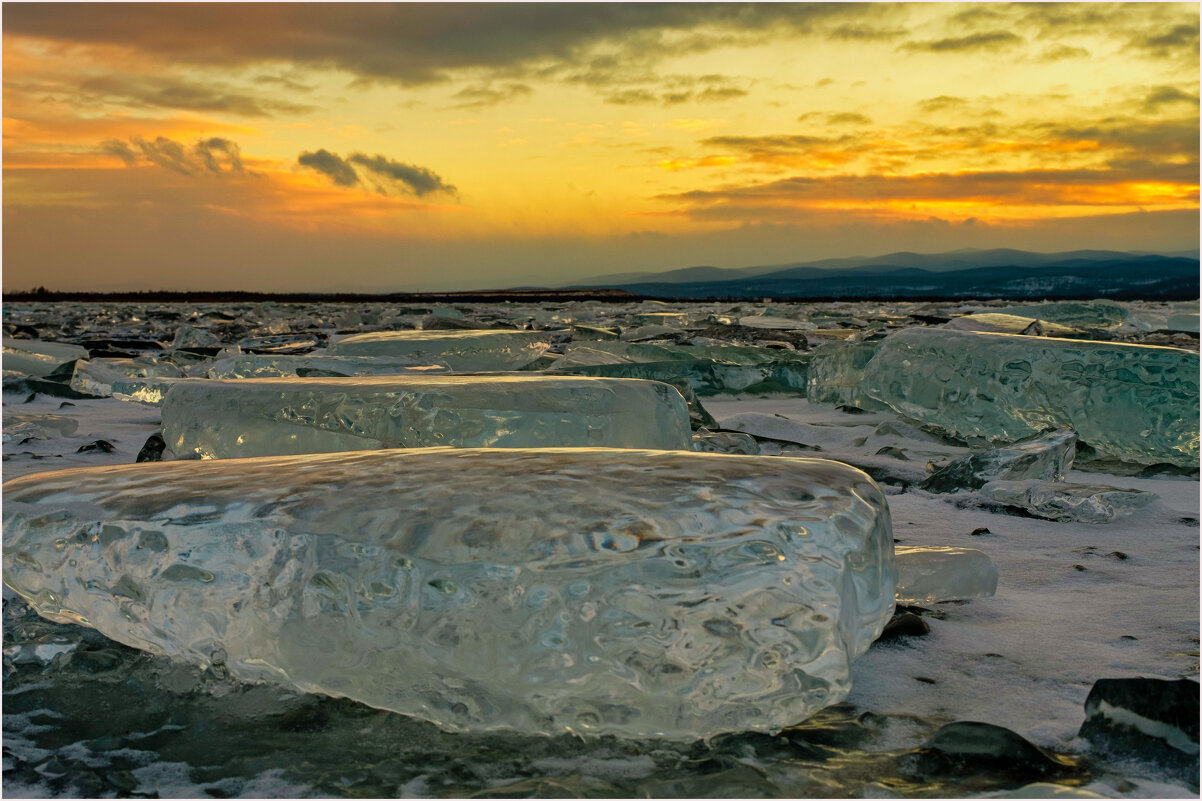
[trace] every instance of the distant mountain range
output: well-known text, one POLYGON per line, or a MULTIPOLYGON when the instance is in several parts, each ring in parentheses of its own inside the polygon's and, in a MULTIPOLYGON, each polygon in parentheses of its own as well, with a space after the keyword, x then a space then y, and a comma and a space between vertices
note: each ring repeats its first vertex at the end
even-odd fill
POLYGON ((1055 253, 1039 253, 1010 249, 968 250, 931 254, 900 252, 869 258, 846 258, 732 269, 707 266, 690 267, 659 273, 625 273, 602 276, 571 285, 573 289, 605 287, 657 298, 732 298, 761 297, 809 299, 904 298, 952 299, 973 297, 1034 298, 1089 298, 1189 300, 1199 298, 1199 258, 1197 250, 1167 253, 1084 250, 1055 253))

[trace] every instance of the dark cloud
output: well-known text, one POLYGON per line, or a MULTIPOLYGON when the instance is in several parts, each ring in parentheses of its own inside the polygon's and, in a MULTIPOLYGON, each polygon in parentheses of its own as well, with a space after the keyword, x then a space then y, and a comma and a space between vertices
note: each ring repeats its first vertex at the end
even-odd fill
POLYGON ((82 80, 77 88, 85 97, 111 103, 210 112, 221 112, 251 117, 264 117, 279 114, 293 114, 311 111, 312 107, 279 100, 259 98, 216 85, 194 83, 169 77, 139 77, 104 76, 82 80))
POLYGON ((996 51, 1022 43, 1024 39, 1010 31, 989 31, 965 36, 918 42, 909 42, 900 46, 900 50, 938 53, 951 52, 996 51))
POLYGON ((608 94, 602 99, 607 103, 621 105, 637 105, 654 104, 659 102, 659 97, 653 92, 643 89, 628 89, 608 94))
POLYGON ((1041 62, 1051 62, 1073 58, 1089 58, 1090 52, 1084 48, 1065 45, 1058 45, 1044 50, 1039 56, 1037 60, 1041 62))
POLYGON ((127 166, 134 166, 138 159, 137 153, 132 149, 128 143, 122 140, 114 139, 109 139, 102 142, 99 147, 100 152, 104 154, 116 156, 124 161, 127 166))
POLYGON ((1155 89, 1147 96, 1142 107, 1144 111, 1149 113, 1158 111, 1162 106, 1180 104, 1199 106, 1199 97, 1170 86, 1162 86, 1155 89))
POLYGON ((315 152, 305 152, 299 155, 297 160, 300 165, 313 169, 327 176, 337 185, 347 187, 359 185, 359 177, 355 170, 345 161, 340 157, 324 149, 320 149, 315 152))
POLYGON ((860 25, 840 25, 828 31, 828 35, 831 39, 850 41, 891 41, 906 35, 907 31, 903 29, 884 29, 862 24, 860 25))
POLYGON ((103 140, 97 149, 101 153, 115 156, 123 160, 127 166, 132 167, 144 161, 182 175, 244 173, 239 146, 233 141, 217 137, 199 140, 189 147, 166 137, 160 136, 149 142, 141 137, 133 137, 128 141, 113 139, 103 140), (228 168, 223 169, 221 161, 228 162, 228 168))
POLYGON ((474 85, 463 88, 452 97, 457 101, 453 107, 463 109, 476 109, 499 104, 504 102, 527 97, 533 94, 533 90, 530 86, 519 83, 509 83, 496 88, 489 84, 474 85))
POLYGON ((851 138, 846 136, 835 138, 800 135, 785 135, 743 136, 721 136, 705 138, 701 143, 706 146, 742 151, 753 155, 760 154, 779 154, 804 151, 816 147, 821 147, 852 142, 851 138))
POLYGON ((749 95, 747 91, 734 87, 709 87, 697 94, 695 99, 700 102, 724 102, 749 95))
POLYGON ((232 66, 285 61, 310 67, 342 69, 362 78, 417 84, 445 80, 449 71, 467 68, 502 69, 564 68, 582 63, 602 46, 618 52, 619 65, 634 58, 644 62, 667 55, 697 52, 738 41, 782 34, 811 33, 817 22, 854 25, 878 12, 867 6, 833 4, 649 3, 410 3, 239 3, 216 6, 200 4, 14 4, 4 9, 4 34, 37 37, 56 41, 125 47, 175 63, 232 66))
POLYGON ((872 123, 872 120, 866 116, 858 113, 848 112, 837 113, 829 114, 826 119, 827 123, 831 125, 868 125, 872 123))
MULTIPOLYGON (((1197 183, 1197 168, 1195 164, 1172 164, 1140 165, 1141 169, 1091 168, 1055 170, 1051 169, 934 173, 900 176, 876 175, 844 175, 820 178, 794 177, 762 184, 715 190, 697 190, 675 194, 661 195, 658 199, 673 200, 695 206, 709 206, 736 203, 768 203, 843 200, 914 200, 945 199, 1048 204, 1081 204, 1081 196, 1069 190, 1084 187, 1104 187, 1126 182, 1157 181, 1179 184, 1185 189, 1197 183)), ((1122 196, 1100 195, 1093 201, 1095 205, 1130 204, 1122 196)))
POLYGON ((1194 24, 1179 24, 1164 32, 1139 34, 1129 40, 1129 46, 1142 50, 1153 56, 1165 58, 1181 54, 1185 52, 1196 54, 1199 52, 1199 25, 1195 20, 1194 24))
POLYGON ((437 174, 429 169, 392 160, 382 155, 370 156, 357 152, 345 159, 324 149, 303 153, 298 157, 298 163, 324 174, 337 185, 345 187, 360 187, 386 195, 402 194, 420 197, 435 193, 457 194, 456 187, 447 183, 437 174))
POLYGON ((347 160, 373 173, 384 180, 394 188, 399 189, 404 193, 420 197, 433 193, 441 192, 454 195, 457 191, 456 187, 445 183, 441 177, 429 169, 392 160, 380 155, 370 157, 363 154, 354 154, 347 160))
POLYGON ((926 99, 921 101, 917 104, 920 109, 925 112, 935 112, 955 108, 959 108, 965 106, 968 102, 965 98, 945 95, 926 99))

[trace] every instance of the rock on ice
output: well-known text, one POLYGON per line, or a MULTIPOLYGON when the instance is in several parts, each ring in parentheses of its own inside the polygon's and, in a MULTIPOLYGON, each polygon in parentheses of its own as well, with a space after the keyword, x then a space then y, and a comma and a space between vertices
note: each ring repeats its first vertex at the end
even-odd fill
POLYGON ((776 731, 844 698, 850 689, 849 661, 874 642, 893 612, 895 581, 891 525, 884 497, 868 476, 843 464, 819 460, 614 449, 458 449, 438 448, 59 470, 10 480, 4 487, 4 581, 48 618, 88 625, 127 645, 201 664, 221 662, 241 680, 279 682, 423 718, 449 729, 587 733, 691 740, 727 731, 776 731))

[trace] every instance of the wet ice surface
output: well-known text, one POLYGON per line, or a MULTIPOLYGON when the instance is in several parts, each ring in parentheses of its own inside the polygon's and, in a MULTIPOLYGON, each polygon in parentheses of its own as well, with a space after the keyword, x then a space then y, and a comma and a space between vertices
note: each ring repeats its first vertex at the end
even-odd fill
MULTIPOLYGON (((288 358, 319 358, 325 344, 355 333, 465 319, 479 324, 573 331, 568 346, 553 341, 523 370, 545 371, 574 346, 591 347, 600 375, 684 376, 721 429, 755 434, 762 454, 840 459, 868 471, 886 491, 898 546, 946 546, 981 550, 996 564, 1000 578, 994 597, 926 606, 930 634, 878 643, 851 666, 852 690, 845 702, 779 734, 733 734, 685 745, 657 739, 443 733, 431 724, 343 700, 238 682, 219 667, 202 670, 122 646, 88 629, 40 619, 6 589, 4 616, 4 792, 11 796, 469 796, 936 796, 989 795, 1044 781, 1075 784, 1102 795, 1136 797, 1197 795, 1180 774, 1135 756, 1101 754, 1077 734, 1090 688, 1099 677, 1198 678, 1198 482, 1195 474, 1120 464, 1082 446, 1066 483, 1154 492, 1156 501, 1108 523, 1045 521, 983 502, 977 491, 934 494, 917 487, 936 468, 985 450, 879 408, 857 413, 854 397, 819 403, 784 392, 817 347, 963 314, 1001 312, 1070 326, 1094 336, 1196 349, 1196 318, 1168 304, 1126 304, 1127 317, 1087 308, 1008 309, 1002 304, 819 304, 804 306, 746 304, 669 306, 562 305, 463 306, 458 318, 423 309, 345 306, 201 308, 105 306, 52 310, 6 305, 5 323, 33 326, 41 338, 88 344, 92 358, 128 359, 150 354, 200 378, 235 345, 297 348, 288 358), (971 775, 915 772, 912 754, 945 723, 987 720, 1078 763, 1081 769, 1047 777, 1033 766, 975 765, 971 775), (612 362, 616 334, 685 357, 651 362, 612 362), (696 346, 758 349, 769 358, 711 358, 696 346), (182 324, 211 335, 183 337, 181 349, 170 346, 182 324), (732 395, 752 379, 774 395, 732 395), (162 349, 138 351, 138 340, 162 342, 162 349)), ((135 403, 32 393, 41 384, 5 376, 4 429, 38 421, 15 415, 57 415, 76 421, 75 432, 58 423, 4 443, 4 479, 61 467, 130 464, 160 424, 159 409, 135 403)))

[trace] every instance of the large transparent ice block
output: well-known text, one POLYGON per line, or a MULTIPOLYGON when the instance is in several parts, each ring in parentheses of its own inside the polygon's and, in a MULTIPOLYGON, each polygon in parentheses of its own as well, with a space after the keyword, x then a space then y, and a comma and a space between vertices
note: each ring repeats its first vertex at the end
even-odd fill
POLYGON ((1102 452, 1130 462, 1196 465, 1199 459, 1199 354, 1174 348, 914 327, 888 336, 864 370, 863 380, 867 393, 906 416, 961 437, 978 437, 995 442, 1012 442, 1048 428, 1074 428, 1080 439, 1102 452))
POLYGON ((311 375, 340 375, 345 376, 430 374, 450 371, 448 365, 436 363, 432 360, 409 357, 381 357, 359 356, 240 354, 216 360, 208 370, 208 377, 218 379, 292 377, 311 375))
POLYGON ((616 379, 523 375, 515 376, 379 376, 348 378, 297 378, 189 381, 172 388, 162 405, 163 437, 174 455, 197 454, 210 459, 406 447, 615 447, 688 450, 692 441, 686 401, 675 388, 657 382, 616 379))
POLYGON ((331 355, 346 356, 407 357, 416 360, 430 359, 460 371, 510 370, 520 368, 539 358, 551 344, 550 332, 495 330, 431 330, 427 331, 403 331, 375 332, 353 335, 331 345, 328 350, 331 355))
POLYGON ((870 339, 866 341, 853 341, 830 342, 819 346, 814 351, 810 362, 806 394, 812 401, 852 406, 869 410, 877 410, 887 408, 885 404, 867 396, 863 386, 864 369, 879 350, 880 339, 870 339))
POLYGON ((441 448, 228 460, 154 463, 40 473, 4 484, 4 581, 48 618, 88 625, 128 645, 199 664, 222 662, 235 677, 350 698, 461 730, 509 729, 694 739, 728 731, 776 731, 844 698, 850 689, 849 660, 867 649, 892 615, 896 577, 889 512, 880 490, 865 474, 843 464, 819 460, 617 449, 457 449, 441 448))
POLYGON ((84 359, 79 360, 75 363, 70 382, 71 388, 79 392, 102 397, 114 396, 114 386, 126 384, 133 378, 135 384, 156 384, 152 379, 171 378, 182 378, 185 374, 177 365, 167 362, 160 362, 156 359, 151 360, 120 358, 99 358, 90 360, 84 359))
POLYGON ((88 359, 89 353, 85 348, 72 344, 47 341, 3 338, 0 362, 4 371, 39 377, 50 375, 57 368, 75 359, 88 359))
POLYGON ((1139 490, 1061 482, 1048 482, 1036 480, 1010 481, 999 480, 987 483, 980 490, 980 495, 990 501, 1024 510, 1032 516, 1064 522, 1107 523, 1133 514, 1155 502, 1159 498, 1155 493, 1139 490))

